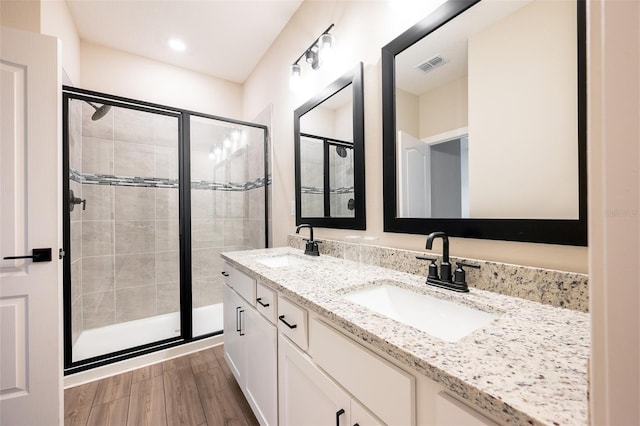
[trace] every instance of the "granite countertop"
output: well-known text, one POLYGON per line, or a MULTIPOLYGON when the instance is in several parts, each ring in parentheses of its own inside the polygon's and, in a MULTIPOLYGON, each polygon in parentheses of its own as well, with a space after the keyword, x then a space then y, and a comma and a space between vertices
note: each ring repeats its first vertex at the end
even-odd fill
POLYGON ((234 266, 280 292, 302 306, 328 319, 346 331, 366 341, 406 366, 423 374, 506 423, 515 424, 588 425, 588 386, 587 363, 590 353, 590 318, 588 314, 472 288, 469 293, 457 293, 425 285, 423 277, 327 256, 314 257, 302 255, 302 251, 287 247, 223 253, 222 257, 234 266), (386 281, 426 294, 500 314, 491 324, 455 342, 447 342, 340 298, 349 292, 380 284, 386 281), (266 266, 257 260, 290 254, 302 260, 300 264, 275 268, 266 266))

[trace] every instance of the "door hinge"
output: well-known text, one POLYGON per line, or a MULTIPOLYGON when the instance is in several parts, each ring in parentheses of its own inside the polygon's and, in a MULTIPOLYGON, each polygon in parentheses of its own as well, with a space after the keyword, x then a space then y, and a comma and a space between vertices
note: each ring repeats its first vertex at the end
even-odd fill
POLYGON ((61 247, 59 250, 59 259, 63 259, 66 253, 65 252, 61 247))

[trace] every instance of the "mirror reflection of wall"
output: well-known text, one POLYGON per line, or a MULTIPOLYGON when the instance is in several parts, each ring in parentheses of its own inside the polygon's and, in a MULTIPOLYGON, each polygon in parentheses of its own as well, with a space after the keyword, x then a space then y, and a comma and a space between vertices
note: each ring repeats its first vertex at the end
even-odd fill
POLYGON ((366 230, 364 159, 363 65, 359 62, 354 69, 344 74, 294 111, 296 215, 296 225, 308 224, 316 227, 366 230))
POLYGON ((579 215, 577 77, 576 4, 572 1, 516 0, 507 2, 484 0, 396 56, 396 102, 397 208, 399 217, 434 218, 494 218, 577 219, 579 215), (440 152, 449 140, 468 133, 468 155, 461 151, 440 152), (468 180, 468 186, 463 185, 465 175, 468 180))

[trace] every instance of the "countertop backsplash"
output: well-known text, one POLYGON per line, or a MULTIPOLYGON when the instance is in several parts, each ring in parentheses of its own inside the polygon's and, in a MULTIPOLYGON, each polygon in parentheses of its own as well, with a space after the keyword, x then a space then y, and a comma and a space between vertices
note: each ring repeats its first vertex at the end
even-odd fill
MULTIPOLYGON (((466 268, 466 279, 469 287, 485 290, 555 306, 588 313, 588 275, 584 274, 472 259, 450 256, 451 264, 460 261, 481 265, 480 269, 466 268)), ((318 238, 320 254, 359 262, 368 265, 373 265, 416 275, 427 276, 428 261, 418 260, 415 256, 442 257, 434 253, 377 246, 372 243, 376 240, 354 238, 352 242, 318 238)), ((304 250, 304 241, 302 236, 290 233, 287 240, 289 246, 304 250)))

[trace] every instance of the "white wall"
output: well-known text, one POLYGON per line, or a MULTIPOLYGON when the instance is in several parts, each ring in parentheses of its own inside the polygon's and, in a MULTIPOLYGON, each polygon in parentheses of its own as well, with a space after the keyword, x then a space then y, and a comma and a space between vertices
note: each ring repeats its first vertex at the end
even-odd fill
POLYGON ((61 40, 62 56, 62 66, 67 78, 63 80, 63 84, 77 83, 79 79, 79 41, 78 34, 70 14, 67 4, 65 0, 1 0, 0 5, 0 25, 57 37, 61 40))
POLYGON ((1 25, 26 31, 35 32, 39 33, 41 28, 40 15, 41 2, 38 0, 27 1, 21 0, 2 0, 0 3, 0 21, 1 25))
POLYGON ((508 17, 469 38, 469 193, 470 217, 564 219, 578 219, 578 149, 576 64, 577 64, 575 3, 568 1, 534 1, 508 17), (537 168, 540 172, 535 179, 531 179, 531 172, 537 168), (531 37, 543 28, 544 36, 531 37), (508 159, 500 162, 497 168, 495 162, 501 158, 508 159), (508 57, 510 61, 502 61, 501 57, 508 57))
POLYGON ((64 82, 67 84, 77 84, 80 80, 80 41, 78 33, 65 0, 47 0, 41 2, 41 32, 44 34, 55 36, 61 40, 62 50, 62 65, 65 72, 70 81, 64 82))
POLYGON ((468 126, 468 98, 467 77, 465 76, 447 83, 419 96, 420 132, 419 138, 422 139, 468 126))
POLYGON ((420 98, 413 94, 396 88, 396 128, 405 132, 417 138, 420 138, 420 129, 421 125, 420 120, 420 98))
POLYGON ((82 41, 80 45, 80 63, 81 79, 78 87, 134 99, 231 118, 239 119, 242 115, 242 89, 241 85, 146 58, 82 41))
POLYGON ((589 2, 589 111, 589 237, 590 311, 592 315, 592 349, 590 387, 591 421, 592 425, 640 425, 640 303, 639 268, 640 250, 640 123, 640 3, 636 1, 596 1, 589 2))
MULTIPOLYGON (((380 237, 377 243, 388 246, 419 250, 424 250, 425 236, 383 233, 381 88, 380 51, 382 47, 427 14, 426 8, 433 7, 438 3, 428 1, 404 3, 401 8, 390 7, 403 2, 305 1, 295 14, 244 85, 243 117, 249 120, 270 105, 273 109, 271 135, 273 143, 273 224, 274 246, 286 245, 286 235, 295 231, 295 218, 290 213, 290 203, 294 198, 293 110, 361 60, 364 64, 366 193, 367 225, 366 234, 380 237), (293 95, 288 88, 289 66, 331 23, 335 23, 336 61, 332 67, 325 67, 316 72, 311 71, 306 65, 302 65, 304 92, 293 95)), ((452 253, 460 256, 582 272, 587 271, 587 248, 579 247, 455 238, 452 242, 452 253)), ((339 238, 358 233, 350 230, 318 229, 317 236, 339 238)))

